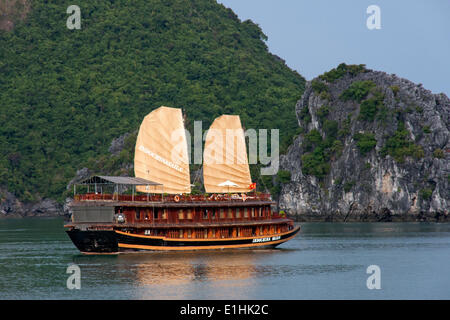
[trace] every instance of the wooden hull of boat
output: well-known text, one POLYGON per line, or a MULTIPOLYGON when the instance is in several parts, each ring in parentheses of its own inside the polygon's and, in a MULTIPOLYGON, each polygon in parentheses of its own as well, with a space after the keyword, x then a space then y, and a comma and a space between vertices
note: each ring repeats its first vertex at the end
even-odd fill
POLYGON ((169 251, 182 250, 207 250, 237 248, 253 248, 274 247, 293 238, 299 231, 301 227, 296 227, 286 232, 272 235, 234 238, 210 239, 181 239, 162 237, 141 235, 123 232, 118 230, 83 231, 74 229, 66 231, 76 247, 83 253, 88 254, 114 254, 119 252, 147 250, 169 251))

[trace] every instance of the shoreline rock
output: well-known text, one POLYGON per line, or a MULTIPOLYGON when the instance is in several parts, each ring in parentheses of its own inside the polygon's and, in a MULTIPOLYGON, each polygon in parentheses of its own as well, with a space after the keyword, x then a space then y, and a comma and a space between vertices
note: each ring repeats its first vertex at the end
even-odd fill
POLYGON ((422 212, 418 214, 404 214, 392 215, 384 213, 375 213, 363 215, 356 215, 349 216, 342 214, 320 214, 320 215, 313 213, 309 214, 289 215, 287 216, 297 222, 336 222, 341 223, 364 222, 381 222, 379 223, 388 222, 413 222, 436 223, 446 223, 450 222, 450 215, 441 212, 431 213, 422 212))
POLYGON ((28 203, 21 202, 15 195, 11 193, 4 189, 1 189, 0 192, 1 196, 0 201, 0 218, 6 218, 11 217, 15 218, 26 217, 59 217, 68 216, 68 212, 64 209, 63 205, 59 203, 55 200, 46 198, 36 202, 28 203))

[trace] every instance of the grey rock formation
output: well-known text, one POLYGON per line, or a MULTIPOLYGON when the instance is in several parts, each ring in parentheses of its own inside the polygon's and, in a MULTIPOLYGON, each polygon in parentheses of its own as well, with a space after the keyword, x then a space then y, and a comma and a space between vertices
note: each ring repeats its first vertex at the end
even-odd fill
POLYGON ((29 216, 63 216, 64 212, 62 208, 62 205, 55 201, 56 200, 48 199, 43 199, 43 200, 37 203, 30 208, 32 209, 27 210, 26 213, 29 216))
POLYGON ((67 190, 69 190, 74 184, 90 177, 92 173, 87 167, 77 170, 75 177, 70 181, 66 187, 67 190))
POLYGON ((43 199, 40 201, 32 203, 24 203, 20 201, 11 193, 7 191, 2 189, 0 192, 1 196, 0 201, 0 217, 12 217, 35 216, 60 216, 64 215, 63 207, 57 201, 50 199, 43 199))
POLYGON ((125 143, 126 138, 131 134, 129 133, 125 133, 117 138, 113 139, 110 146, 108 150, 112 155, 116 156, 124 149, 125 143))
POLYGON ((71 216, 73 212, 71 206, 73 199, 69 197, 65 199, 63 206, 63 212, 65 216, 69 217, 71 216))
POLYGON ((0 189, 0 217, 15 217, 20 216, 23 211, 24 211, 24 207, 22 203, 11 193, 9 192, 5 189, 0 189))
POLYGON ((299 125, 305 131, 297 137, 284 156, 280 160, 281 168, 291 172, 291 182, 283 185, 278 204, 280 208, 302 220, 345 221, 383 221, 412 220, 449 221, 450 190, 449 186, 450 174, 450 137, 449 133, 450 99, 443 94, 433 94, 419 85, 398 77, 381 72, 367 70, 356 75, 348 73, 334 81, 320 81, 328 87, 323 94, 313 89, 313 83, 309 82, 303 95, 296 105, 296 112, 299 125), (320 178, 304 172, 302 158, 304 154, 313 151, 307 150, 305 140, 308 132, 314 129, 318 130, 323 139, 327 138, 323 120, 335 121, 339 124, 341 147, 339 152, 331 152, 328 161, 329 169, 326 175, 320 178), (382 104, 373 120, 365 120, 360 117, 361 103, 351 99, 346 101, 340 95, 354 82, 372 80, 376 86, 362 101, 372 98, 376 89, 383 97, 382 104), (390 154, 386 154, 386 144, 390 138, 394 136, 402 123, 409 134, 408 140, 419 149, 417 157, 407 154, 401 162, 390 154), (376 140, 376 146, 366 154, 362 153, 355 138, 358 133, 371 133, 376 140), (324 105, 327 110, 324 117, 324 105))

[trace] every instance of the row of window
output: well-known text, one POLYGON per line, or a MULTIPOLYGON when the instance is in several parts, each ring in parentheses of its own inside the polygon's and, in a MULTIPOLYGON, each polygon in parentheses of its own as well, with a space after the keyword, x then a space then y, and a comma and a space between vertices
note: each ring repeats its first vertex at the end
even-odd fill
MULTIPOLYGON (((252 207, 253 208, 237 208, 234 210, 231 208, 208 208, 202 209, 202 219, 206 220, 209 219, 215 220, 216 219, 228 219, 237 218, 235 219, 254 217, 252 218, 269 216, 270 212, 268 207, 260 207, 256 208, 252 207)), ((150 220, 151 214, 153 215, 152 220, 167 219, 168 215, 168 209, 164 209, 154 208, 153 211, 144 209, 136 208, 135 215, 135 220, 150 220)), ((192 220, 193 218, 194 209, 189 208, 187 209, 178 209, 177 216, 178 220, 192 220)))
MULTIPOLYGON (((268 214, 268 209, 260 207, 259 208, 250 208, 235 208, 235 216, 233 217, 233 208, 224 209, 226 208, 204 209, 203 210, 202 218, 205 219, 224 219, 229 218, 227 219, 238 218, 236 219, 243 218, 248 218, 249 216, 254 217, 262 217, 268 214)), ((185 215, 184 214, 183 209, 180 209, 178 219, 184 219, 185 215)), ((188 209, 188 214, 185 218, 190 219, 189 217, 190 209, 188 209)))
MULTIPOLYGON (((144 219, 145 220, 150 220, 150 210, 143 210, 139 208, 136 208, 135 213, 135 219, 138 220, 144 219)), ((162 209, 154 208, 153 211, 153 220, 162 219, 167 219, 168 211, 167 209, 162 209)))
POLYGON ((215 228, 205 228, 201 229, 199 228, 187 229, 165 230, 159 230, 155 229, 149 230, 145 230, 144 234, 154 236, 166 236, 170 238, 189 238, 198 239, 221 238, 249 237, 275 234, 288 231, 288 225, 279 225, 277 226, 268 226, 246 227, 237 227, 215 228))

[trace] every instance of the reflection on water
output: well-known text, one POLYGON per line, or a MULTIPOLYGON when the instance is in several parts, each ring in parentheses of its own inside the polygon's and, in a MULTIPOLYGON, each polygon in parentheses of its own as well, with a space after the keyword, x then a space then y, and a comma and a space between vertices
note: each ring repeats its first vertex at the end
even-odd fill
MULTIPOLYGON (((142 259, 136 267, 137 276, 136 279, 139 283, 144 284, 168 283, 173 284, 185 283, 193 281, 213 281, 231 279, 245 279, 251 277, 254 256, 247 254, 227 252, 201 253, 197 252, 183 253, 178 252, 173 254, 157 253, 152 255, 151 259, 142 259)), ((130 259, 124 256, 119 258, 130 259)))
POLYGON ((349 272, 362 267, 361 265, 347 264, 306 264, 299 261, 292 264, 290 260, 283 261, 283 257, 297 253, 300 249, 280 249, 271 249, 245 250, 239 249, 207 251, 173 252, 146 252, 126 253, 115 256, 91 256, 75 255, 72 260, 91 278, 96 280, 92 283, 89 278, 89 285, 96 286, 108 282, 109 286, 116 285, 120 286, 129 285, 136 289, 132 294, 133 298, 146 299, 196 299, 195 293, 196 289, 209 293, 203 298, 214 299, 248 299, 257 294, 256 290, 261 290, 261 282, 268 278, 276 283, 277 279, 293 279, 300 276, 309 276, 349 272))
POLYGON ((114 273, 123 276, 126 281, 133 280, 139 285, 166 284, 174 285, 196 281, 214 281, 248 279, 257 277, 265 274, 275 276, 281 273, 288 274, 295 271, 291 266, 273 265, 260 265, 270 254, 279 254, 283 249, 259 250, 237 250, 198 251, 180 252, 146 252, 126 253, 109 257, 97 256, 99 257, 78 255, 74 257, 73 262, 88 269, 99 267, 106 258, 111 260, 110 266, 114 266, 114 273))
POLYGON ((303 223, 301 234, 276 249, 195 251, 185 252, 138 252, 107 256, 84 256, 76 250, 62 228, 63 222, 57 219, 24 219, 20 220, 0 220, 0 299, 335 299, 450 299, 450 277, 447 270, 450 263, 450 224, 380 223, 303 223), (373 264, 379 265, 382 271, 382 291, 368 290, 366 286, 366 267, 373 264), (67 266, 73 262, 81 268, 81 290, 70 290, 66 288, 67 266))
MULTIPOLYGON (((157 261, 150 261, 142 262, 136 265, 136 281, 142 284, 157 284, 163 283, 167 284, 171 283, 176 284, 194 281, 214 281, 252 279, 268 277, 288 277, 303 274, 314 274, 321 273, 340 272, 352 270, 358 266, 350 265, 305 265, 301 264, 293 265, 285 265, 281 264, 271 265, 266 264, 258 260, 267 258, 271 254, 278 253, 267 251, 256 254, 253 252, 240 252, 225 252, 202 254, 196 253, 192 255, 175 256, 169 255, 159 255, 152 257, 157 261)), ((126 256, 127 261, 126 265, 130 266, 130 261, 126 256)))

